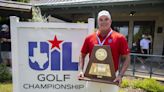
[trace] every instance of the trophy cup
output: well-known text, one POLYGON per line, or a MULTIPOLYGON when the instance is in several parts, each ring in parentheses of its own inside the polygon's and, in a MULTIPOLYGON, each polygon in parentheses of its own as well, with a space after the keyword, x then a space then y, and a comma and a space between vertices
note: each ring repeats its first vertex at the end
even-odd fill
POLYGON ((113 60, 110 46, 106 45, 102 45, 104 46, 94 46, 93 50, 92 51, 90 59, 87 66, 86 70, 84 74, 84 78, 82 80, 97 82, 112 84, 116 84, 116 85, 118 84, 113 82, 113 81, 116 77, 115 72, 113 60))

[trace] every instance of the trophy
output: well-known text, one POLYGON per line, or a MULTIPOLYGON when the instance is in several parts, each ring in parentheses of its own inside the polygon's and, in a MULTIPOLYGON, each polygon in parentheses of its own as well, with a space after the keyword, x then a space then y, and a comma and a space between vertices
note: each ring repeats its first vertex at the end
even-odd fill
POLYGON ((112 84, 116 84, 116 85, 118 84, 113 82, 113 81, 116 77, 115 72, 113 60, 110 46, 106 45, 102 45, 104 46, 94 46, 93 50, 92 51, 90 59, 87 66, 86 70, 84 74, 84 78, 82 80, 97 82, 112 84))

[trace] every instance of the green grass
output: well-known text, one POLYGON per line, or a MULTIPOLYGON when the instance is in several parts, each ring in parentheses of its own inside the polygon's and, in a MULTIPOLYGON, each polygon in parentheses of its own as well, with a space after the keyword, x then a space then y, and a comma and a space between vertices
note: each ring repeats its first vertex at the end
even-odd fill
POLYGON ((0 92, 12 92, 12 84, 10 83, 0 83, 0 92))

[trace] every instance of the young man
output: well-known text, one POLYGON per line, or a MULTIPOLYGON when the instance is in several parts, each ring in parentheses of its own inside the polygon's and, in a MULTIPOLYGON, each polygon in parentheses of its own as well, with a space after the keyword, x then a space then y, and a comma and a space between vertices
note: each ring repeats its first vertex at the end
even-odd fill
POLYGON ((141 53, 144 54, 149 54, 149 45, 151 41, 144 35, 142 35, 142 40, 140 42, 141 53))
MULTIPOLYGON (((119 58, 122 57, 124 61, 123 66, 119 73, 114 81, 114 82, 118 82, 121 83, 122 79, 122 78, 124 74, 127 69, 130 62, 130 58, 128 45, 126 39, 122 34, 118 33, 111 29, 111 25, 112 21, 111 16, 109 12, 105 10, 104 10, 100 12, 99 11, 97 22, 98 20, 98 25, 99 27, 97 31, 97 32, 92 33, 91 35, 87 36, 82 47, 81 52, 79 64, 80 68, 81 69, 78 77, 81 78, 85 77, 84 76, 83 70, 85 58, 88 53, 90 58, 92 50, 95 45, 109 45, 111 49, 112 54, 114 62, 115 72, 118 72, 119 64, 119 58)), ((101 83, 96 83, 90 82, 90 85, 87 87, 94 87, 93 90, 88 90, 91 92, 101 92, 99 91, 106 92, 118 92, 118 87, 114 85, 101 83)))
POLYGON ((11 42, 10 33, 8 25, 4 24, 2 25, 2 29, 0 33, 1 39, 0 37, 1 45, 1 55, 3 63, 7 64, 6 65, 11 67, 11 42))

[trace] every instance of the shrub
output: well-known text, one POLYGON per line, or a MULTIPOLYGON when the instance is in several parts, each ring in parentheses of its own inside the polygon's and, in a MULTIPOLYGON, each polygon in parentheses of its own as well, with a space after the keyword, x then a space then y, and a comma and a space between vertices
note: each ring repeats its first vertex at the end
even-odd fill
POLYGON ((8 82, 12 80, 12 76, 9 70, 6 65, 2 64, 0 64, 0 82, 8 82))
POLYGON ((123 79, 121 84, 121 88, 126 88, 130 86, 130 85, 129 81, 131 81, 127 79, 123 79))
POLYGON ((135 88, 139 88, 143 89, 148 92, 164 92, 164 86, 155 80, 153 79, 145 79, 143 80, 134 80, 133 82, 133 86, 131 87, 135 88))

